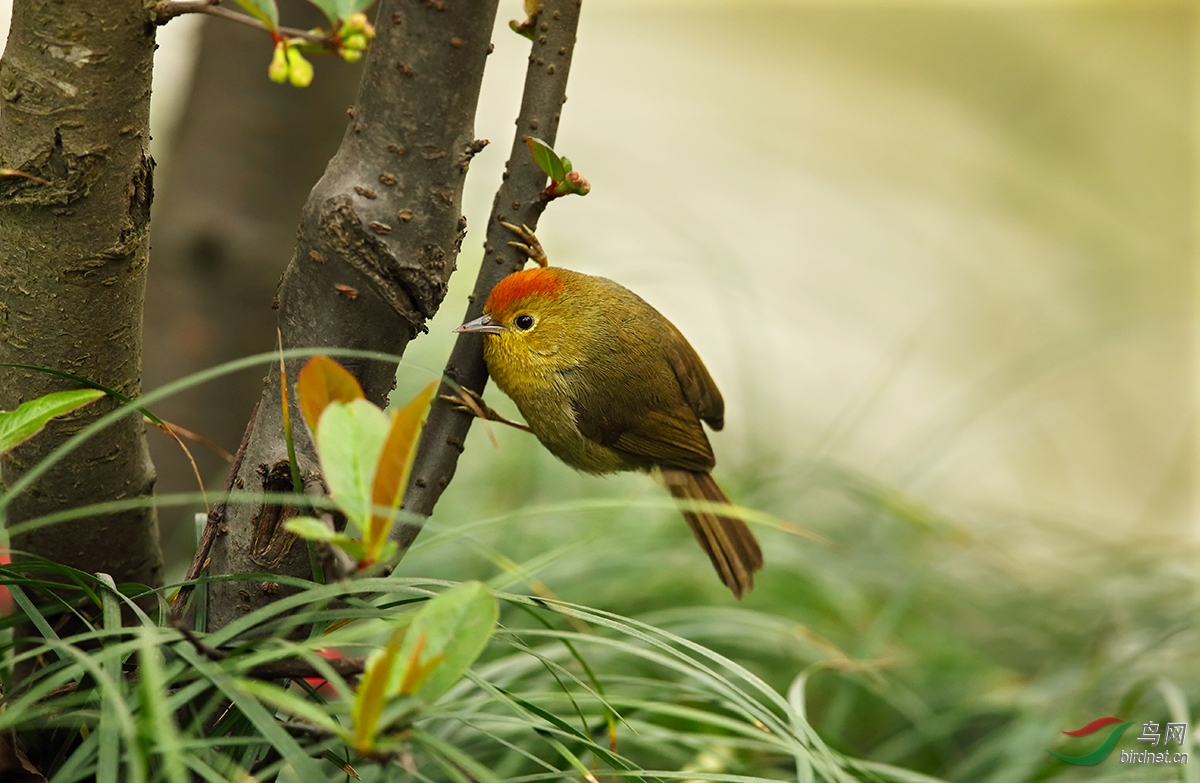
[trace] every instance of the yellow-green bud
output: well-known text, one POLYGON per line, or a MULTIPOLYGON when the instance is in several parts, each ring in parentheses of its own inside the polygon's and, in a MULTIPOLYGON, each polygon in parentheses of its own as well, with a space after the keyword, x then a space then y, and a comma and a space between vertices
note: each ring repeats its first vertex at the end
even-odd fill
POLYGON ((286 55, 289 68, 288 78, 294 87, 306 87, 311 84, 314 72, 312 64, 304 58, 297 47, 288 47, 286 55))
POLYGON ((282 41, 276 44, 271 62, 269 66, 268 73, 270 80, 276 83, 282 83, 288 79, 289 73, 289 68, 285 53, 286 47, 282 41))

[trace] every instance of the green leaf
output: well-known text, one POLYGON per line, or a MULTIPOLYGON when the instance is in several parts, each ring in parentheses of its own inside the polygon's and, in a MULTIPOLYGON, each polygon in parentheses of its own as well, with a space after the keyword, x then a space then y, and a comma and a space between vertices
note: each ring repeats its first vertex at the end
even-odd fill
POLYGON ((339 534, 333 538, 329 542, 343 550, 361 564, 363 560, 367 557, 367 551, 362 541, 343 534, 339 534))
POLYGON ((382 410, 365 399, 348 402, 331 402, 322 414, 317 428, 316 443, 322 469, 333 499, 360 531, 365 531, 371 517, 374 479, 378 462, 388 435, 391 422, 382 410))
POLYGON ((471 581, 455 587, 430 600, 414 617, 406 635, 398 657, 405 670, 389 680, 389 693, 394 693, 413 673, 409 670, 414 664, 428 668, 433 660, 441 656, 440 662, 421 676, 422 681, 413 692, 419 699, 431 704, 436 701, 460 680, 485 647, 494 632, 499 612, 496 598, 483 583, 471 581), (419 644, 423 644, 418 660, 413 660, 419 644))
MULTIPOLYGON (((327 542, 344 550, 358 561, 362 561, 367 555, 366 549, 362 541, 345 534, 333 531, 321 520, 310 517, 294 517, 284 522, 285 529, 309 541, 322 541, 327 542)), ((382 556, 386 558, 394 551, 395 542, 387 542, 382 548, 382 556)))
POLYGON ((314 541, 334 541, 340 534, 332 530, 322 521, 312 517, 301 516, 288 519, 284 522, 285 529, 304 539, 314 541))
POLYGON ((367 10, 375 0, 308 0, 314 5, 320 9, 327 17, 332 24, 340 20, 344 20, 353 13, 367 10))
MULTIPOLYGON (((100 715, 97 729, 98 737, 98 747, 96 780, 100 783, 114 783, 119 780, 119 772, 121 748, 120 717, 117 713, 117 702, 113 699, 102 699, 100 703, 100 715)), ((118 589, 109 574, 98 574, 98 578, 108 589, 102 592, 102 614, 104 630, 113 634, 114 639, 120 632, 122 622, 119 602, 115 594, 118 589)), ((120 682, 122 677, 121 662, 115 656, 104 659, 100 665, 114 682, 120 682)))
POLYGON ((105 392, 94 389, 81 389, 51 393, 39 398, 25 402, 12 412, 0 412, 0 453, 5 453, 40 432, 50 420, 71 412, 103 396, 105 392))
POLYGON ((338 0, 308 0, 323 12, 332 25, 341 17, 339 7, 344 4, 338 0))
POLYGON ((528 135, 525 140, 535 161, 541 170, 556 183, 564 181, 566 175, 566 171, 560 158, 548 144, 541 140, 528 135))
POLYGON ((276 6, 275 0, 236 0, 237 3, 254 17, 265 23, 272 32, 278 29, 278 10, 276 6))
POLYGON ((327 713, 325 708, 291 691, 284 689, 273 683, 248 679, 237 679, 236 685, 267 705, 313 724, 333 734, 347 738, 347 734, 341 725, 327 713))

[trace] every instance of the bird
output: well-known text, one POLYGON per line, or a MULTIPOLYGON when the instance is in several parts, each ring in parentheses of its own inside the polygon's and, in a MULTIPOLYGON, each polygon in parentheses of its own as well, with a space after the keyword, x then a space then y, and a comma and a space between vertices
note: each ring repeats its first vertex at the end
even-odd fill
POLYGON ((539 265, 504 276, 491 291, 481 316, 458 327, 455 332, 481 335, 489 375, 515 403, 528 425, 502 418, 469 389, 444 397, 460 410, 531 432, 558 459, 581 472, 599 474, 633 470, 655 474, 680 503, 682 514, 725 585, 739 599, 754 586, 754 574, 763 567, 762 547, 711 474, 716 460, 702 423, 719 432, 724 424, 724 401, 707 368, 680 331, 662 314, 636 294, 612 280, 550 265, 539 242, 527 225, 502 224, 524 241, 508 243, 539 265))

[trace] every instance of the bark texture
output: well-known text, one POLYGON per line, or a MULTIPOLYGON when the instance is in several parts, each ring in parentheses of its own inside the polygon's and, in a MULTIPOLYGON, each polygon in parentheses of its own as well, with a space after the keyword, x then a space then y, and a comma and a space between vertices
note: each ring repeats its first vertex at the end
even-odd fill
MULTIPOLYGON (((306 90, 272 83, 265 76, 272 45, 266 33, 210 16, 203 23, 193 86, 174 141, 161 168, 151 234, 154 258, 149 275, 146 310, 145 381, 148 389, 241 356, 272 350, 275 344, 276 313, 271 308, 284 261, 295 246, 297 217, 308 194, 337 149, 362 71, 332 56, 313 57, 317 76, 306 90)), ((207 437, 233 453, 262 391, 262 369, 185 391, 155 406, 159 416, 207 437)), ((151 453, 158 472, 157 493, 194 492, 197 485, 189 463, 173 440, 150 432, 151 453)), ((189 559, 195 545, 191 506, 159 509, 167 562, 189 559)), ((308 28, 324 22, 324 16, 308 0, 281 0, 279 13, 286 24, 308 28)), ((191 449, 205 478, 225 476, 230 466, 205 448, 191 449)))
MULTIPOLYGON (((524 139, 531 134, 553 146, 556 138, 577 32, 581 0, 543 0, 537 21, 517 126, 503 183, 497 191, 487 229, 484 260, 462 322, 480 317, 490 291, 503 277, 524 267, 527 259, 506 244, 515 237, 501 222, 535 227, 548 202, 543 194, 548 179, 534 161, 524 139)), ((451 479, 474 417, 439 399, 433 406, 420 442, 404 501, 405 510, 427 518, 451 479)), ((488 379, 481 334, 460 334, 444 371, 446 377, 471 390, 482 393, 488 379)), ((393 529, 393 537, 405 551, 420 532, 420 525, 407 523, 393 529)), ((453 395, 455 390, 444 382, 438 395, 453 395)))
MULTIPOLYGON (((279 290, 279 324, 286 348, 342 347, 399 354, 438 310, 466 227, 460 211, 462 188, 470 159, 478 148, 473 137, 474 116, 496 8, 496 0, 463 0, 451 4, 410 0, 383 0, 377 13, 377 37, 369 52, 360 89, 342 144, 304 206, 296 249, 279 290)), ((306 545, 282 529, 281 522, 295 510, 257 504, 233 504, 214 510, 213 521, 223 518, 211 552, 210 574, 269 573, 311 576, 306 545)), ((248 491, 289 489, 280 400, 280 375, 273 369, 246 440, 244 457, 231 486, 248 491)), ((209 624, 214 629, 279 596, 241 583, 210 585, 209 624)), ((383 405, 394 384, 395 362, 345 361, 373 402, 383 405)), ((314 481, 318 467, 294 399, 292 419, 301 470, 307 485, 314 481)), ((289 379, 294 380, 304 361, 288 362, 289 379)))
MULTIPOLYGON (((102 3, 65 3, 53 0, 16 0, 7 47, 0 65, 0 168, 16 169, 46 180, 49 185, 18 177, 0 180, 0 361, 40 365, 73 372, 137 398, 141 384, 141 323, 147 261, 153 163, 147 150, 154 31, 141 0, 106 0, 102 3)), ((6 500, 9 524, 85 504, 150 495, 154 482, 141 417, 133 415, 114 425, 62 460, 28 490, 6 500)), ((162 566, 153 507, 52 526, 14 537, 13 547, 89 571, 106 571, 119 582, 160 583, 162 566)), ((6 488, 71 435, 116 405, 107 397, 56 423, 3 460, 3 478, 6 488)), ((76 385, 45 374, 0 368, 0 407, 10 411, 22 401, 76 385)))

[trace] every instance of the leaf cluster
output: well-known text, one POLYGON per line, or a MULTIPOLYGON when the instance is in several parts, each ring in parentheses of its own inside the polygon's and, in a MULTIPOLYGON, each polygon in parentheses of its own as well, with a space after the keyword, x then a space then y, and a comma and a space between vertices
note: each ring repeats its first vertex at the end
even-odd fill
POLYGON ((317 449, 323 474, 332 499, 354 530, 353 535, 333 530, 326 521, 312 517, 298 517, 287 521, 287 529, 306 539, 333 544, 354 557, 359 571, 391 558, 397 547, 388 537, 398 512, 411 469, 417 441, 437 383, 431 383, 406 405, 389 415, 366 399, 359 383, 348 371, 326 356, 315 356, 303 367, 296 388, 300 407, 317 449))
POLYGON ((373 4, 374 0, 309 0, 325 14, 329 24, 328 29, 316 28, 303 35, 281 27, 276 0, 235 0, 244 9, 269 32, 274 43, 273 55, 268 71, 269 78, 276 83, 290 82, 294 87, 308 87, 315 73, 312 65, 302 54, 306 52, 315 53, 334 51, 347 62, 359 62, 375 35, 375 29, 364 12, 373 4))

